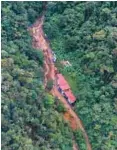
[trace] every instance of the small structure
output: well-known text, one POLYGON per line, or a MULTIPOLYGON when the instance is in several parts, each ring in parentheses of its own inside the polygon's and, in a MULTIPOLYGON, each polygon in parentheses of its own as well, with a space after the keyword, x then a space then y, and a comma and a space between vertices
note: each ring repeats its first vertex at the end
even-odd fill
POLYGON ((61 61, 61 64, 67 67, 68 67, 72 66, 70 62, 68 61, 61 61))
POLYGON ((67 99, 70 104, 74 103, 76 100, 76 98, 73 94, 71 90, 67 90, 66 92, 65 90, 65 95, 67 99))
POLYGON ((70 104, 73 104, 76 100, 76 98, 73 94, 71 90, 69 85, 65 79, 62 74, 58 73, 60 74, 55 75, 57 76, 57 84, 58 90, 65 98, 70 104))

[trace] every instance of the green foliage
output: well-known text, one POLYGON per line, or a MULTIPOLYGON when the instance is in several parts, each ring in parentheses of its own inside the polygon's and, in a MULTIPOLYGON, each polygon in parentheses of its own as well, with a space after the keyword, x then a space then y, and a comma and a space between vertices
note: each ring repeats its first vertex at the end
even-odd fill
MULTIPOLYGON (((116 115, 117 107, 117 51, 117 2, 48 2, 47 5, 47 10, 44 28, 51 42, 52 49, 56 52, 58 62, 64 59, 70 61, 73 67, 59 67, 60 71, 65 75, 73 90, 77 93, 79 98, 75 106, 75 110, 79 114, 87 132, 92 145, 92 149, 97 150, 113 150, 117 149, 117 145, 116 141, 117 137, 117 124, 116 126, 117 119, 116 115)), ((41 52, 33 49, 31 46, 31 39, 27 30, 28 27, 41 15, 44 2, 2 2, 2 26, 1 24, 2 32, 2 59, 1 63, 2 69, 2 101, 1 105, 2 115, 1 114, 2 122, 2 149, 17 150, 25 149, 30 150, 36 149, 45 150, 49 149, 52 150, 65 150, 72 149, 72 137, 71 132, 67 125, 63 120, 59 112, 65 111, 64 110, 63 106, 55 101, 53 97, 48 94, 44 91, 42 66, 43 64, 43 56, 41 52)), ((75 137, 81 149, 86 149, 83 136, 81 131, 75 132, 75 137)))
POLYGON ((61 112, 65 112, 66 110, 64 106, 60 101, 59 103, 59 99, 57 99, 58 103, 57 101, 57 108, 56 106, 57 111, 61 113, 61 112))
POLYGON ((74 134, 76 140, 78 145, 81 150, 87 150, 86 143, 84 138, 83 131, 79 130, 77 131, 75 131, 74 134))
POLYGON ((100 31, 94 33, 93 35, 93 39, 99 40, 103 40, 105 38, 106 34, 104 30, 100 30, 100 31))
POLYGON ((116 53, 117 45, 117 28, 117 2, 55 2, 51 2, 47 5, 49 6, 46 17, 44 30, 49 38, 54 31, 54 35, 51 39, 51 43, 52 49, 56 52, 57 58, 57 65, 60 71, 64 74, 66 78, 69 82, 73 90, 76 91, 79 98, 76 103, 75 108, 76 112, 79 114, 82 121, 88 133, 88 135, 92 145, 92 149, 97 150, 104 150, 117 149, 116 141, 117 137, 116 114, 117 106, 116 98, 117 100, 117 82, 116 78, 117 74, 117 51, 116 53), (73 67, 61 67, 58 63, 62 60, 69 60, 73 67), (51 31, 50 31, 48 27, 51 27, 51 31), (51 20, 56 20, 55 22, 51 20))
POLYGON ((44 101, 45 101, 44 104, 45 102, 45 106, 52 106, 54 103, 54 98, 49 94, 47 94, 44 101))
POLYGON ((42 9, 42 2, 2 2, 2 59, 1 63, 2 69, 2 93, 1 112, 2 110, 1 119, 2 124, 1 129, 2 142, 1 146, 3 150, 62 150, 68 147, 72 149, 71 131, 68 126, 64 121, 60 114, 57 110, 54 102, 54 98, 50 95, 45 92, 43 82, 44 82, 43 78, 42 64, 43 66, 43 56, 40 50, 36 50, 32 48, 32 41, 27 29, 30 24, 41 15, 42 9))
POLYGON ((47 83, 46 89, 47 88, 50 92, 53 87, 53 80, 49 80, 47 83))

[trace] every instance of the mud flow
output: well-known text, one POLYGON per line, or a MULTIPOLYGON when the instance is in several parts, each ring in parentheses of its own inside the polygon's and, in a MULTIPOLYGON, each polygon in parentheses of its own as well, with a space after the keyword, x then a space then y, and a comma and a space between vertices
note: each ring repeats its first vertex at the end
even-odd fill
MULTIPOLYGON (((48 41, 46 36, 45 35, 43 31, 43 28, 44 16, 43 16, 35 22, 33 26, 29 28, 29 30, 33 38, 32 46, 36 49, 42 51, 44 56, 44 85, 46 88, 47 81, 51 79, 54 81, 55 81, 56 78, 56 76, 55 72, 57 69, 54 64, 52 60, 53 58, 52 50, 51 49, 48 41)), ((77 114, 73 111, 72 107, 68 104, 64 97, 58 92, 56 82, 54 84, 52 91, 51 89, 51 94, 54 96, 58 97, 58 98, 63 104, 66 109, 66 111, 63 115, 64 118, 69 124, 72 129, 75 130, 79 129, 83 131, 83 134, 86 142, 87 148, 87 150, 91 150, 91 146, 89 142, 89 140, 82 123, 80 119, 77 114)), ((73 150, 79 150, 77 144, 76 145, 75 140, 73 140, 73 150)))

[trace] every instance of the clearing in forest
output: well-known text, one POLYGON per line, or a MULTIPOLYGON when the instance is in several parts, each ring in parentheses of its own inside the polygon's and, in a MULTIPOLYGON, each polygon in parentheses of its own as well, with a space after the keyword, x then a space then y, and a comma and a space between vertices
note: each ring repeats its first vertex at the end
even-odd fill
MULTIPOLYGON (((50 47, 49 43, 43 31, 43 27, 44 17, 43 15, 41 18, 37 20, 35 24, 30 28, 29 29, 30 32, 33 38, 33 47, 37 49, 41 49, 43 53, 44 57, 44 62, 45 81, 44 83, 46 87, 46 85, 48 80, 53 79, 51 80, 55 81, 55 73, 56 67, 55 67, 53 62, 52 59, 53 58, 52 51, 50 47)), ((67 102, 63 96, 59 93, 56 86, 56 82, 54 82, 54 85, 52 91, 51 89, 51 94, 54 96, 58 97, 59 99, 63 104, 66 110, 66 112, 64 114, 64 119, 69 122, 70 125, 73 130, 81 129, 83 132, 84 137, 86 142, 87 148, 87 150, 91 150, 91 146, 89 142, 89 140, 84 128, 80 119, 76 114, 71 107, 67 102)), ((73 144, 73 148, 74 150, 78 149, 75 144, 73 144)))

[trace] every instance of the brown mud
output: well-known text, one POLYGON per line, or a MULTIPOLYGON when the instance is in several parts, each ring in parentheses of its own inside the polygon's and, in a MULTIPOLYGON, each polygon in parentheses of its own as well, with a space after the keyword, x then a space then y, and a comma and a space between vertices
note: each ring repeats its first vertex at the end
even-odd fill
MULTIPOLYGON (((47 82, 48 80, 53 79, 51 80, 55 81, 56 77, 55 70, 56 72, 56 68, 53 62, 52 63, 53 54, 52 56, 52 51, 50 47, 50 45, 43 31, 43 27, 44 17, 43 15, 41 18, 37 20, 33 26, 29 28, 29 30, 33 38, 33 40, 32 44, 35 49, 40 50, 43 52, 44 58, 44 76, 45 78, 44 85, 46 88, 47 82)), ((66 111, 63 115, 64 119, 68 122, 70 126, 73 130, 77 130, 79 129, 83 131, 83 134, 86 142, 87 148, 87 150, 91 150, 91 146, 86 132, 80 119, 77 114, 73 111, 72 107, 68 104, 64 97, 59 93, 56 86, 56 82, 54 82, 53 90, 52 88, 51 93, 54 96, 58 97, 58 98, 63 104, 66 109, 66 111)), ((78 147, 74 139, 73 142, 73 150, 78 150, 78 147)))

